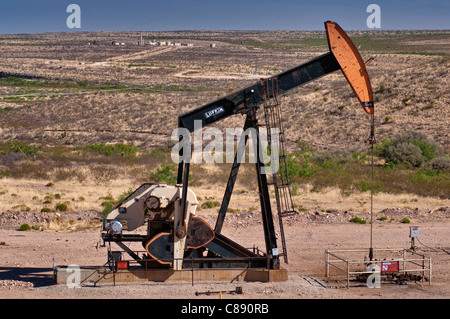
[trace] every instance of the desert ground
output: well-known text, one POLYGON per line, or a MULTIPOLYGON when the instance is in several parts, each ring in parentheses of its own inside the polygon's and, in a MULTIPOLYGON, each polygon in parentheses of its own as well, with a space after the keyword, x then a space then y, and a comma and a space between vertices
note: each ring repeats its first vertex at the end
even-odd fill
MULTIPOLYGON (((339 298, 350 299, 371 298, 382 299, 435 299, 448 298, 450 294, 448 273, 450 244, 448 236, 450 209, 446 200, 429 198, 403 197, 383 195, 377 195, 374 199, 373 248, 378 249, 410 248, 409 228, 412 224, 420 229, 420 243, 416 242, 417 251, 431 259, 432 267, 431 282, 427 272, 424 280, 382 280, 380 288, 368 288, 365 282, 352 277, 349 289, 346 285, 346 275, 332 270, 329 277, 325 277, 325 250, 337 250, 366 249, 356 260, 363 260, 368 253, 371 229, 370 224, 356 224, 348 221, 353 217, 370 218, 368 211, 348 211, 351 205, 359 205, 362 195, 344 197, 336 190, 330 189, 321 195, 306 191, 296 196, 294 200, 311 201, 322 207, 339 207, 331 213, 313 209, 285 219, 284 228, 287 240, 288 264, 282 263, 282 267, 288 270, 288 282, 216 282, 158 283, 154 282, 132 283, 100 283, 95 286, 90 282, 79 288, 70 288, 64 284, 54 285, 52 265, 100 266, 106 262, 107 248, 101 246, 100 230, 98 212, 83 210, 72 212, 50 213, 6 211, 0 215, 1 255, 1 276, 0 297, 5 298, 59 299, 84 298, 111 298, 186 299, 219 298, 218 294, 196 296, 195 292, 224 291, 222 298, 269 299, 314 299, 339 298), (33 225, 46 225, 46 230, 17 231, 24 222, 33 225), (233 291, 241 286, 244 294, 226 294, 225 292, 233 291), (404 209, 406 200, 411 200, 417 207, 404 209), (406 216, 411 221, 408 225, 399 221, 406 216), (388 220, 381 220, 380 216, 387 216, 388 220)), ((243 209, 239 212, 228 213, 223 234, 247 247, 264 247, 262 223, 258 213, 243 209)), ((254 193, 237 194, 233 200, 233 207, 248 207, 258 200, 254 193)), ((197 213, 213 226, 216 218, 216 209, 203 209, 197 213)), ((220 197, 219 191, 198 188, 198 196, 220 197)), ((398 257, 377 251, 374 257, 380 259, 398 257)), ((67 191, 74 193, 81 190, 70 190, 70 185, 66 183, 67 191)), ((23 188, 31 186, 22 184, 15 187, 23 188)), ((90 192, 96 192, 93 184, 90 192)))
MULTIPOLYGON (((288 272, 288 282, 240 282, 111 284, 87 285, 74 289, 53 283, 53 265, 103 265, 106 261, 106 248, 100 246, 100 215, 106 197, 118 198, 123 192, 147 182, 163 161, 168 162, 167 152, 174 143, 171 137, 179 115, 271 75, 299 64, 328 51, 323 32, 275 31, 262 32, 242 31, 181 31, 176 32, 97 32, 0 35, 0 247, 0 298, 49 299, 111 298, 182 299, 220 298, 217 294, 195 296, 198 291, 224 291, 222 298, 275 299, 445 299, 450 297, 450 278, 448 270, 450 259, 450 207, 448 181, 436 190, 425 183, 413 188, 405 187, 416 182, 406 178, 395 181, 395 191, 383 190, 374 194, 372 215, 370 192, 336 185, 313 185, 299 180, 293 199, 300 211, 284 221, 289 262, 281 264, 288 272), (380 288, 369 289, 365 282, 352 277, 348 290, 345 276, 335 271, 325 278, 325 250, 369 249, 371 233, 374 248, 410 248, 409 226, 420 226, 420 235, 416 250, 432 260, 432 277, 424 280, 383 279, 380 288), (130 144, 153 155, 129 158, 93 155, 82 148, 91 145, 130 144), (193 44, 189 46, 150 46, 152 39, 193 44), (20 141, 29 146, 28 150, 8 150, 9 141, 20 141), (354 216, 373 223, 363 224, 349 222, 354 216), (147 43, 144 47, 135 44, 142 33, 147 43), (237 287, 242 287, 244 294, 226 294, 237 287), (26 231, 18 231, 23 223, 35 227, 26 231), (67 209, 54 209, 62 202, 67 209), (113 40, 126 45, 112 45, 113 40)), ((374 58, 367 66, 375 95, 377 140, 381 141, 408 130, 423 133, 441 148, 448 158, 449 145, 448 82, 450 44, 448 31, 358 32, 349 32, 364 59, 374 58)), ((299 151, 299 142, 306 142, 313 150, 332 152, 353 151, 366 152, 369 132, 369 120, 341 74, 336 72, 282 96, 283 121, 288 151, 299 151)), ((242 180, 238 179, 223 231, 225 235, 245 246, 264 246, 263 231, 258 209, 259 202, 255 184, 245 166, 242 180)), ((207 164, 194 167, 192 187, 200 202, 221 201, 229 171, 228 166, 207 164)), ((217 207, 198 209, 197 214, 214 226, 217 207)), ((219 129, 243 126, 243 118, 238 117, 217 123, 219 129)), ((391 258, 380 254, 374 258, 391 258)))

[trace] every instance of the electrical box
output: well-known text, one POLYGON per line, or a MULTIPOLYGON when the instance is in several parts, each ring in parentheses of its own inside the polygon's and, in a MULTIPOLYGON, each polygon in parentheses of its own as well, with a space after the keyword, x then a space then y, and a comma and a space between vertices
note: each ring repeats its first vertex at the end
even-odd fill
POLYGON ((418 238, 419 236, 419 227, 417 226, 411 226, 410 229, 410 233, 409 237, 412 238, 418 238))
POLYGON ((397 261, 387 261, 381 263, 381 271, 384 272, 398 272, 399 270, 399 262, 397 261))
POLYGON ((129 261, 117 261, 116 264, 116 270, 122 270, 127 269, 125 270, 129 269, 129 261))

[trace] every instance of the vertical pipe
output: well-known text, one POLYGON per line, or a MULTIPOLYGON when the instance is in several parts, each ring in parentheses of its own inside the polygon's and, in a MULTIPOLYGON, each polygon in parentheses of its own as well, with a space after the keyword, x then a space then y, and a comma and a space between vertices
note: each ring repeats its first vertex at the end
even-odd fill
POLYGON ((405 263, 406 255, 406 251, 407 250, 403 249, 403 262, 402 260, 403 264, 403 270, 405 270, 405 263))
POLYGON ((375 141, 374 134, 374 116, 372 113, 371 120, 371 135, 369 139, 369 143, 371 144, 371 189, 370 202, 371 200, 370 216, 371 220, 370 225, 370 241, 369 258, 371 262, 373 259, 373 195, 374 173, 374 145, 375 141))
POLYGON ((113 283, 114 287, 116 286, 115 275, 115 274, 117 267, 117 261, 114 261, 113 266, 113 283))
POLYGON ((431 286, 431 280, 432 272, 431 268, 432 270, 431 261, 431 257, 429 257, 429 286, 431 286))
POLYGON ((193 259, 193 255, 191 255, 191 279, 192 286, 194 286, 194 266, 193 259))
POLYGON ((350 262, 346 261, 347 265, 347 289, 349 289, 349 278, 350 280, 349 276, 350 278, 349 269, 349 263, 350 262))
POLYGON ((422 259, 422 266, 423 272, 422 283, 425 279, 425 256, 423 256, 422 259))

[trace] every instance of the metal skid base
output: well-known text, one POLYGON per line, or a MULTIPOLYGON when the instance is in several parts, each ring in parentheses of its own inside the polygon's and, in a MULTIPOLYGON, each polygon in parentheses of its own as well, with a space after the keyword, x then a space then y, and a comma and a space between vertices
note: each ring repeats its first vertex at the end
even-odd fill
MULTIPOLYGON (((287 281, 288 274, 285 269, 254 269, 250 268, 244 269, 185 269, 181 270, 165 269, 130 269, 118 270, 102 267, 81 267, 79 270, 79 280, 80 286, 126 283, 141 282, 190 282, 194 283, 207 282, 257 281, 262 282, 274 282, 287 281)), ((66 266, 62 266, 55 269, 54 278, 56 284, 73 284, 74 272, 66 266)))
POLYGON ((95 267, 79 267, 75 269, 65 266, 58 266, 54 271, 54 279, 57 284, 73 284, 75 279, 81 286, 88 285, 142 282, 148 281, 157 282, 217 282, 248 281, 273 282, 286 281, 288 276, 286 270, 278 266, 273 269, 273 261, 271 257, 254 248, 250 250, 239 245, 217 233, 215 239, 208 246, 210 252, 202 256, 192 253, 189 258, 182 258, 183 268, 177 270, 172 266, 178 261, 175 259, 162 263, 147 256, 145 252, 135 251, 130 250, 124 242, 141 242, 144 238, 140 235, 134 235, 115 237, 103 237, 106 242, 117 244, 123 251, 111 251, 108 246, 108 260, 103 266, 95 267), (125 255, 132 257, 126 260, 125 255))

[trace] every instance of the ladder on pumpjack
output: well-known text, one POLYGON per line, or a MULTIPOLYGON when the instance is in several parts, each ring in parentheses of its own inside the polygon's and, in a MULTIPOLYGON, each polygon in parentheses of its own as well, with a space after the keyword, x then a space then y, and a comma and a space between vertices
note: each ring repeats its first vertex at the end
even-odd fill
POLYGON ((271 180, 268 180, 268 185, 273 185, 275 193, 282 248, 282 255, 286 264, 288 263, 287 251, 283 223, 283 217, 299 213, 294 208, 291 191, 291 185, 288 174, 287 158, 287 154, 285 146, 285 136, 281 119, 281 104, 279 98, 278 82, 277 78, 268 78, 266 79, 261 79, 262 94, 265 122, 267 133, 267 148, 270 152, 272 168, 271 180), (278 164, 273 170, 273 163, 274 159, 278 164), (276 134, 276 138, 272 135, 276 134))

